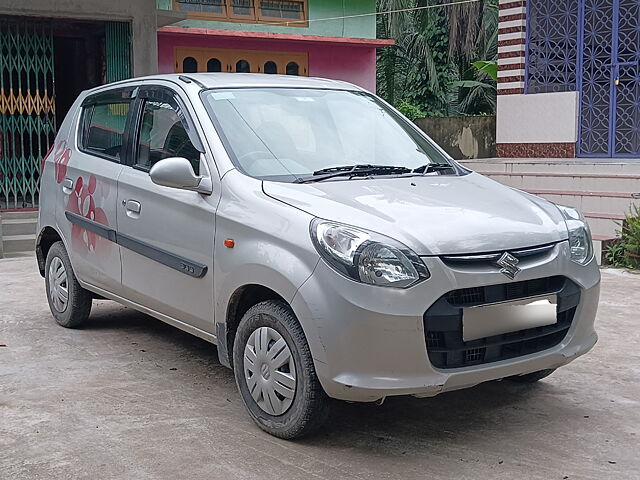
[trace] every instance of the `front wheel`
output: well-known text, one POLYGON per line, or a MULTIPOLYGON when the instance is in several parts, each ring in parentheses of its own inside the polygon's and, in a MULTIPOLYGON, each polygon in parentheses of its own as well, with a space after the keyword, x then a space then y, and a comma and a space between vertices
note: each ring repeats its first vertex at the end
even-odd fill
POLYGON ((45 267, 45 282, 48 302, 52 313, 57 323, 66 328, 76 328, 85 322, 89 316, 92 304, 92 294, 81 287, 75 276, 66 250, 62 242, 58 241, 51 246, 48 252, 45 267))
POLYGON ((295 439, 311 433, 324 423, 328 415, 328 399, 318 380, 310 351, 303 331, 290 307, 284 302, 271 300, 257 304, 247 311, 240 322, 233 347, 234 371, 237 384, 247 410, 259 427, 270 434, 283 439, 295 439))

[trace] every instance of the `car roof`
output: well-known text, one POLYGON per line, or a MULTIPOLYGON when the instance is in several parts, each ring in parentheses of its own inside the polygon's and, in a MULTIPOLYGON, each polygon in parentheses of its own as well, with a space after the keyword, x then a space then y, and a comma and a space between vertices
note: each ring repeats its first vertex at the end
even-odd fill
POLYGON ((204 89, 215 88, 270 87, 309 88, 363 91, 363 89, 350 83, 342 81, 322 78, 294 76, 241 73, 186 73, 184 74, 164 74, 140 77, 130 79, 101 86, 91 90, 91 93, 119 85, 131 84, 140 81, 164 80, 183 84, 187 79, 204 89))

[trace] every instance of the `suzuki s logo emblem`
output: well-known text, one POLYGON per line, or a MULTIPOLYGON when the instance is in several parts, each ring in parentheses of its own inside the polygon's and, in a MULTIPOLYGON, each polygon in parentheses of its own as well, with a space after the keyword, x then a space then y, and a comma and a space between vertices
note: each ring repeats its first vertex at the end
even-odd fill
POLYGON ((506 251, 496 263, 499 266, 503 268, 499 271, 509 278, 513 280, 521 270, 516 265, 520 262, 516 257, 506 251))

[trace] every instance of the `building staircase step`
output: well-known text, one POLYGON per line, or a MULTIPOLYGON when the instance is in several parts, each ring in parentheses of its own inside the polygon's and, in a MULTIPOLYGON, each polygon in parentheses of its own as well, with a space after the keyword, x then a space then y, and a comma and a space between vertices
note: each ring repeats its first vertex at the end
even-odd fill
POLYGON ((23 219, 36 219, 37 221, 38 215, 38 209, 26 209, 22 210, 0 210, 0 220, 23 219))
POLYGON ((621 224, 625 217, 624 215, 584 212, 583 214, 588 222, 593 235, 603 236, 609 238, 613 238, 617 236, 617 232, 621 229, 621 224))
POLYGON ((590 226, 593 236, 596 255, 599 261, 609 244, 616 239, 621 223, 633 205, 640 205, 640 160, 602 159, 476 159, 462 162, 466 167, 506 185, 544 198, 555 203, 576 207, 584 214, 590 226))
POLYGON ((30 235, 3 235, 2 239, 3 241, 3 252, 4 254, 16 252, 32 251, 35 250, 35 243, 36 237, 34 233, 30 235))
POLYGON ((26 235, 31 234, 35 235, 37 226, 37 218, 20 218, 16 219, 2 219, 2 234, 7 236, 16 235, 26 235))
MULTIPOLYGON (((557 203, 575 207, 584 213, 594 235, 610 238, 615 237, 620 227, 616 222, 621 222, 624 218, 624 214, 629 212, 632 205, 640 205, 640 174, 611 174, 611 163, 604 163, 605 169, 600 173, 583 173, 580 165, 580 173, 534 172, 496 172, 483 168, 480 173, 508 186, 519 189, 557 203)), ((498 162, 494 163, 488 162, 493 166, 498 165, 504 167, 503 163, 498 162)), ((477 161, 477 163, 486 166, 487 162, 477 161)))
POLYGON ((20 258, 32 256, 35 256, 35 251, 33 250, 26 250, 28 251, 7 252, 4 253, 4 257, 0 257, 0 258, 4 258, 8 259, 13 258, 20 258))
POLYGON ((598 192, 565 190, 525 189, 526 192, 542 197, 552 202, 577 208, 582 212, 593 212, 599 214, 603 214, 620 215, 629 212, 632 205, 636 204, 640 204, 640 198, 634 194, 619 192, 598 192))
POLYGON ((577 173, 582 174, 611 175, 640 175, 640 159, 624 161, 617 159, 604 159, 597 161, 592 161, 584 159, 477 159, 459 161, 466 167, 477 172, 492 173, 524 173, 531 174, 536 173, 548 175, 555 174, 564 174, 573 175, 577 173))
POLYGON ((624 193, 636 193, 640 195, 640 175, 586 174, 551 173, 498 172, 484 171, 478 172, 508 186, 524 190, 531 189, 566 189, 569 184, 573 190, 596 192, 605 192, 612 191, 624 193))
POLYGON ((0 211, 0 258, 13 256, 19 252, 34 251, 38 216, 38 209, 26 209, 24 210, 6 210, 0 211))

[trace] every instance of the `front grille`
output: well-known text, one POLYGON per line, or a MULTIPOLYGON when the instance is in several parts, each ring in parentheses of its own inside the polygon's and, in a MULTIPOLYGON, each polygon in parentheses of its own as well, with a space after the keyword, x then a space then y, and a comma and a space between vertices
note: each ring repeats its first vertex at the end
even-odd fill
POLYGON ((480 304, 485 303, 485 295, 484 288, 480 287, 470 288, 462 289, 451 292, 447 295, 447 300, 450 304, 455 305, 480 304))
POLYGON ((454 306, 466 307, 498 302, 514 300, 530 297, 543 295, 556 292, 561 289, 565 281, 564 277, 557 276, 525 281, 513 282, 513 283, 461 289, 450 292, 445 295, 447 302, 454 306))
POLYGON ((444 369, 457 368, 484 364, 513 358, 542 351, 557 345, 563 340, 571 326, 580 297, 580 289, 575 283, 563 277, 558 276, 526 281, 456 290, 446 294, 433 304, 424 315, 425 335, 429 360, 434 367, 444 369), (462 308, 553 294, 557 295, 557 324, 527 329, 465 342, 462 336, 462 308))
MULTIPOLYGON (((505 252, 501 251, 499 252, 494 252, 466 255, 468 254, 450 255, 445 255, 440 257, 444 263, 454 268, 459 268, 483 266, 491 266, 495 267, 497 262, 505 252)), ((520 261, 536 261, 548 255, 554 248, 556 244, 545 245, 514 250, 509 250, 509 253, 515 257, 520 261)))
POLYGON ((473 363, 479 363, 483 361, 486 352, 486 348, 482 347, 474 348, 465 350, 465 362, 470 364, 473 363))

